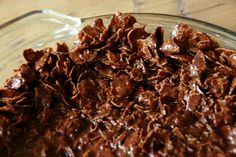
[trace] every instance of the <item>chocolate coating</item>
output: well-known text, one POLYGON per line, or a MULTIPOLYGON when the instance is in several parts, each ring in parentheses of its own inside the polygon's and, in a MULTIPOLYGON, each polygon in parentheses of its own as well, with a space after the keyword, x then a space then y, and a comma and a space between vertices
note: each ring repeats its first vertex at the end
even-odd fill
POLYGON ((79 44, 70 50, 65 43, 57 44, 57 49, 47 48, 36 51, 28 48, 23 52, 26 62, 20 66, 15 75, 7 80, 4 88, 0 89, 0 156, 9 157, 75 157, 79 156, 90 157, 164 156, 236 156, 236 51, 220 48, 218 43, 213 38, 206 34, 195 30, 186 24, 181 23, 177 25, 170 38, 164 41, 163 37, 164 29, 160 26, 152 33, 145 32, 145 28, 138 28, 134 27, 136 20, 133 16, 117 13, 112 16, 109 27, 104 26, 102 19, 97 19, 93 26, 85 26, 78 34, 79 44))

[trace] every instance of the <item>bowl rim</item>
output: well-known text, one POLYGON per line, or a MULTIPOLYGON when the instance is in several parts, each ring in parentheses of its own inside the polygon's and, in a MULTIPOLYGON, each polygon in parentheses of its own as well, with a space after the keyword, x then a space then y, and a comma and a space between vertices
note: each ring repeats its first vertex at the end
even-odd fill
MULTIPOLYGON (((63 18, 68 19, 79 22, 87 20, 93 20, 91 19, 101 18, 110 17, 114 14, 105 14, 87 17, 77 17, 71 16, 61 13, 48 9, 40 9, 38 10, 33 10, 9 20, 6 22, 2 24, 0 24, 0 30, 13 24, 29 16, 35 15, 38 14, 49 14, 63 18)), ((221 31, 230 35, 236 37, 236 32, 218 25, 214 24, 204 21, 193 18, 186 17, 184 16, 167 14, 159 13, 149 13, 143 12, 141 13, 125 12, 125 14, 135 15, 150 16, 159 16, 168 18, 172 18, 186 20, 190 22, 193 22, 202 25, 206 25, 204 26, 210 27, 219 31, 221 31)))

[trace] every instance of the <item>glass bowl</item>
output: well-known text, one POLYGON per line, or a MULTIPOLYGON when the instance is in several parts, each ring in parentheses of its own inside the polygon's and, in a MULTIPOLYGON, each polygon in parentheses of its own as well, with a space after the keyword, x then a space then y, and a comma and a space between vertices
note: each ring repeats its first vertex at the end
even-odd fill
MULTIPOLYGON (((87 18, 78 18, 69 16, 49 10, 43 10, 36 10, 20 16, 5 23, 0 26, 0 76, 0 86, 4 86, 5 80, 10 77, 18 66, 24 62, 22 53, 24 49, 28 48, 32 48, 37 49, 48 47, 55 47, 57 42, 65 41, 71 48, 75 39, 75 36, 82 27, 88 24, 92 24, 96 18, 102 18, 106 26, 109 24, 110 19, 111 15, 105 15, 87 18)), ((234 49, 236 48, 236 33, 232 31, 226 29, 209 23, 197 20, 184 17, 169 15, 162 14, 144 13, 129 13, 137 18, 137 21, 141 23, 146 24, 146 31, 153 32, 157 26, 162 25, 165 30, 165 37, 168 37, 173 30, 176 24, 182 22, 190 25, 197 30, 202 31, 211 35, 220 43, 221 47, 224 47, 234 49)))

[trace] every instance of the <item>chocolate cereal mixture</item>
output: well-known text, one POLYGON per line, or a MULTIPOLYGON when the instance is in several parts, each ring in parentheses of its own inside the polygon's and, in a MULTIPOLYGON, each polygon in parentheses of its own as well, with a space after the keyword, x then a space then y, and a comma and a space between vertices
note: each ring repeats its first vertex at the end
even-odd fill
POLYGON ((48 48, 40 50, 26 49, 23 53, 26 63, 21 65, 15 75, 7 80, 4 88, 0 89, 0 157, 114 157, 141 156, 147 157, 162 156, 204 156, 211 157, 236 156, 236 51, 223 48, 211 37, 205 33, 194 30, 188 25, 181 23, 177 25, 169 39, 163 42, 164 29, 160 26, 152 33, 146 32, 144 26, 134 27, 136 20, 133 16, 117 13, 112 16, 109 27, 104 26, 102 19, 97 19, 92 26, 85 26, 78 34, 79 44, 75 45, 73 49, 69 49, 65 43, 58 43, 56 49, 48 48))

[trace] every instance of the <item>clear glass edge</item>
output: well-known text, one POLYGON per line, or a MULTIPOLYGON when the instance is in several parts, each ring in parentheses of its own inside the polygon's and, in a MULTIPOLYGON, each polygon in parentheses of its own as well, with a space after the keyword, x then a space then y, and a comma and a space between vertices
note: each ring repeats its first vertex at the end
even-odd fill
POLYGON ((0 32, 2 28, 3 30, 4 28, 14 24, 15 23, 21 20, 30 16, 31 16, 39 14, 48 14, 56 16, 62 18, 71 20, 79 23, 81 22, 81 18, 69 16, 61 13, 46 9, 43 9, 39 10, 33 10, 24 14, 14 18, 2 24, 0 24, 0 32))
MULTIPOLYGON (((12 25, 18 21, 19 21, 29 16, 31 16, 37 14, 48 14, 60 17, 61 18, 68 19, 77 22, 82 22, 92 20, 92 19, 110 17, 113 15, 111 14, 107 14, 96 16, 83 18, 81 17, 74 17, 70 16, 57 12, 47 9, 42 9, 40 10, 34 10, 19 16, 8 21, 2 24, 0 24, 0 30, 11 25, 12 25)), ((200 25, 204 25, 208 27, 211 27, 212 29, 226 33, 228 37, 232 38, 231 39, 236 41, 236 32, 233 31, 223 27, 210 23, 196 19, 186 17, 175 15, 166 14, 154 13, 134 13, 130 12, 132 13, 125 13, 128 14, 140 16, 158 16, 164 18, 170 19, 173 18, 177 20, 184 20, 186 21, 195 23, 200 25)))

